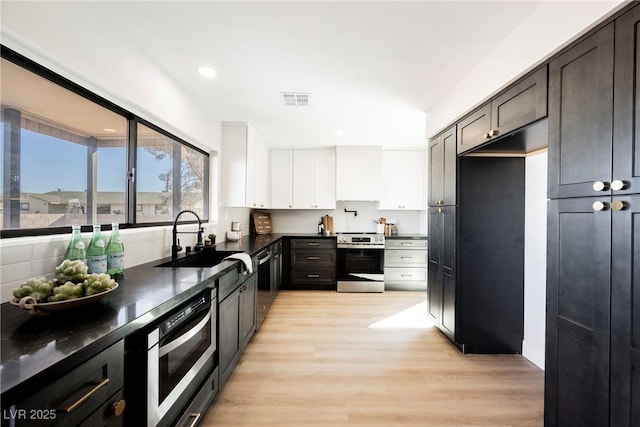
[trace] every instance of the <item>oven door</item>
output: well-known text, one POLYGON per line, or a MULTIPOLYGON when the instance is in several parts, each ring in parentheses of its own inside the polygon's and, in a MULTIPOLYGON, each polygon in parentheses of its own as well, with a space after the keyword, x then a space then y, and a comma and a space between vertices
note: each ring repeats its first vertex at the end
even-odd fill
POLYGON ((154 426, 159 424, 167 414, 171 413, 171 418, 183 406, 204 379, 214 368, 214 354, 216 346, 216 324, 217 308, 216 299, 212 298, 209 303, 201 307, 196 311, 189 314, 189 318, 164 337, 160 328, 153 330, 148 337, 149 347, 148 352, 148 387, 147 406, 148 426, 154 426))
POLYGON ((384 249, 380 248, 353 248, 339 247, 337 250, 337 292, 384 292, 384 249))

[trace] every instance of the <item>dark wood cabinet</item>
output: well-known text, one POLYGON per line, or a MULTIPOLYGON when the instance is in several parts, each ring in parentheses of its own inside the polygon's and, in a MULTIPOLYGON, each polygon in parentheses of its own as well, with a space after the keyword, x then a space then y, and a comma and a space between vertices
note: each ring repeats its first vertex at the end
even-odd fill
POLYGON ((2 426, 50 426, 54 425, 83 426, 123 426, 123 411, 126 406, 122 393, 124 381, 124 341, 119 341, 99 354, 84 362, 54 382, 39 389, 23 400, 14 402, 2 400, 3 411, 2 426))
POLYGON ((466 152, 517 130, 547 116, 547 66, 545 65, 506 89, 491 100, 468 115, 457 124, 457 150, 459 154, 466 152))
POLYGON ((291 265, 290 284, 293 289, 335 289, 336 285, 336 240, 333 238, 300 238, 302 239, 291 239, 291 265))
POLYGON ((550 65, 549 144, 549 197, 555 199, 548 202, 547 329, 545 387, 545 426, 571 425, 630 427, 640 425, 640 312, 640 197, 639 193, 640 155, 638 142, 640 54, 639 45, 640 6, 633 2, 616 19, 559 55, 550 65))
POLYGON ((558 198, 605 195, 610 193, 612 170, 614 70, 614 25, 611 23, 563 53, 551 61, 549 67, 549 105, 548 198, 558 198))
POLYGON ((232 271, 219 279, 220 302, 218 308, 218 346, 219 356, 220 390, 224 387, 246 347, 251 339, 256 329, 257 313, 257 273, 247 276, 232 271))
POLYGON ((579 425, 584 426, 608 426, 609 406, 609 349, 611 262, 611 210, 594 211, 594 203, 607 203, 611 201, 590 198, 552 200, 548 202, 547 306, 546 328, 545 409, 545 426, 579 425))
POLYGON ((613 133, 614 146, 613 151, 613 167, 611 187, 614 195, 640 193, 640 125, 640 61, 640 6, 637 6, 616 21, 615 50, 614 122, 613 133))
POLYGON ((640 195, 613 197, 612 204, 618 202, 613 208, 623 208, 612 212, 612 227, 611 322, 611 425, 618 427, 630 427, 640 425, 640 312, 638 308, 640 304, 640 195))
POLYGON ((547 116, 547 66, 545 65, 527 77, 522 79, 496 97, 491 101, 491 127, 488 132, 491 139, 506 135, 510 132, 521 128, 547 116))
POLYGON ((428 254, 428 275, 427 310, 434 323, 451 341, 455 342, 456 320, 456 206, 446 206, 444 207, 433 207, 428 209, 429 225, 428 254))
POLYGON ((462 119, 457 125, 457 149, 458 153, 462 153, 488 142, 490 138, 488 133, 491 128, 491 104, 487 103, 462 119))
POLYGON ((429 153, 429 185, 428 206, 456 205, 456 166, 457 162, 456 141, 456 127, 454 126, 429 141, 428 147, 429 153))

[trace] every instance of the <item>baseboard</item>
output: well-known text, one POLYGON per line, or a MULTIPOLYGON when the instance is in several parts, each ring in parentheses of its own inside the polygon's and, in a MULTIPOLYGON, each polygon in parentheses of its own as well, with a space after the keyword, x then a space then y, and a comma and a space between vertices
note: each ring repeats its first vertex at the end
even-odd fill
POLYGON ((545 356, 544 352, 537 348, 529 344, 525 341, 522 341, 522 355, 527 359, 543 370, 545 369, 545 356))

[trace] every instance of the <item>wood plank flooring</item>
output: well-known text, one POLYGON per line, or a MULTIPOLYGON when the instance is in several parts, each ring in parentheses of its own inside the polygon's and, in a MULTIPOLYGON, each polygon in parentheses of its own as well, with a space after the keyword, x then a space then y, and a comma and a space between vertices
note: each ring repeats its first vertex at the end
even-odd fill
POLYGON ((519 355, 462 355, 433 327, 426 322, 425 293, 396 291, 379 294, 352 294, 327 291, 281 291, 259 332, 252 340, 226 387, 201 424, 206 427, 327 426, 543 426, 543 371, 519 355), (403 326, 393 326, 396 320, 407 322, 415 316, 418 309, 418 320, 403 326))

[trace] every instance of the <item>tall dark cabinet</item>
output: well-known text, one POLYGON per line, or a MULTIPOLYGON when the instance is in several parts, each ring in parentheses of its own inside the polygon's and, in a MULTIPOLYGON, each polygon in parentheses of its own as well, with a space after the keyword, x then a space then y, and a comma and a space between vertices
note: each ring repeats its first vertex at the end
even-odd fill
POLYGON ((456 137, 460 135, 454 126, 429 141, 430 181, 430 205, 428 211, 429 233, 427 310, 436 327, 464 353, 520 353, 522 349, 523 330, 524 204, 524 157, 490 157, 458 156, 456 137))
POLYGON ((640 207, 640 147, 639 140, 640 60, 640 5, 630 4, 626 12, 562 52, 549 63, 549 176, 547 290, 547 317, 545 387, 545 426, 640 426, 640 207))
POLYGON ((428 147, 429 157, 429 198, 428 221, 429 225, 428 256, 428 312, 434 323, 451 340, 455 342, 456 267, 456 208, 457 162, 456 139, 456 127, 453 126, 431 140, 428 147))

